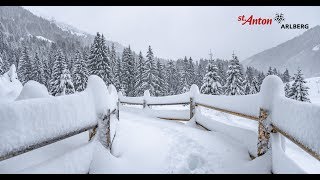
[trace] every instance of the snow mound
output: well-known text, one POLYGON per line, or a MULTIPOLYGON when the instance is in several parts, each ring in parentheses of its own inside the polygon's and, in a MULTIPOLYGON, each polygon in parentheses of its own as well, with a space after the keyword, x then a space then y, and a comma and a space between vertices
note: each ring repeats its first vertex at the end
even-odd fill
POLYGON ((319 51, 320 47, 320 43, 319 45, 316 45, 315 48, 314 46, 312 50, 315 51, 319 51))
POLYGON ((5 103, 13 101, 18 97, 20 93, 22 88, 22 84, 21 83, 18 79, 16 71, 15 65, 11 65, 11 66, 8 72, 4 73, 1 77, 0 75, 0 104, 3 103, 5 103))
POLYGON ((20 94, 16 100, 30 99, 35 98, 45 98, 50 97, 50 96, 46 87, 43 85, 35 81, 31 80, 32 81, 29 81, 24 85, 22 90, 20 94))
POLYGON ((88 80, 88 85, 86 90, 80 93, 70 95, 47 98, 36 98, 23 101, 16 101, 5 104, 0 104, 0 117, 1 121, 0 126, 0 135, 1 139, 0 146, 0 156, 7 154, 9 152, 31 144, 42 142, 50 138, 55 137, 89 126, 97 124, 98 117, 108 109, 116 107, 117 99, 112 99, 103 80, 97 76, 90 76, 88 80))

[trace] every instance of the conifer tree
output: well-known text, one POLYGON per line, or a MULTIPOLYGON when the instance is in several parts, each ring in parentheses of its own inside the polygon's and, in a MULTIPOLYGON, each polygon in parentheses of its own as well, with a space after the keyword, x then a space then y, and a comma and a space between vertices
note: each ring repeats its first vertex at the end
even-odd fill
POLYGON ((284 83, 290 82, 290 77, 288 69, 286 69, 282 76, 282 79, 284 83))
POLYGON ((112 76, 110 65, 110 60, 107 53, 107 50, 104 36, 97 33, 97 34, 91 47, 90 52, 88 68, 91 75, 93 74, 98 76, 102 78, 107 85, 108 85, 113 82, 112 81, 113 77, 112 76))
POLYGON ((125 95, 128 96, 134 96, 135 90, 134 92, 135 81, 135 77, 134 73, 135 73, 134 69, 135 64, 135 60, 133 56, 132 52, 129 45, 129 47, 124 49, 122 56, 123 70, 122 78, 122 82, 124 86, 125 90, 125 95))
POLYGON ((170 60, 169 59, 168 65, 166 71, 167 69, 167 73, 168 89, 168 94, 171 95, 178 94, 179 92, 179 86, 180 80, 178 76, 179 74, 176 68, 174 61, 170 60))
POLYGON ((41 84, 45 85, 46 83, 45 74, 44 70, 43 61, 39 59, 38 53, 36 53, 34 59, 33 64, 32 79, 40 83, 41 84))
POLYGON ((62 71, 62 73, 60 79, 60 83, 59 88, 60 94, 58 95, 64 95, 73 94, 75 91, 70 72, 67 67, 62 71))
POLYGON ((89 74, 87 67, 86 61, 85 60, 80 52, 81 51, 77 51, 74 58, 74 66, 72 70, 72 77, 75 91, 79 91, 77 92, 83 91, 86 87, 89 74))
POLYGON ((143 90, 149 90, 150 94, 153 95, 155 94, 155 91, 157 84, 155 84, 155 81, 157 77, 156 71, 156 67, 153 53, 151 47, 152 46, 149 46, 146 58, 145 67, 145 72, 143 75, 143 86, 142 84, 143 90))
POLYGON ((207 65, 207 72, 203 80, 203 84, 200 89, 200 92, 204 94, 219 95, 223 94, 222 93, 222 90, 220 82, 220 78, 218 74, 218 67, 211 62, 207 65))
POLYGON ((243 82, 241 70, 240 64, 238 58, 233 53, 233 57, 231 61, 230 59, 230 63, 228 67, 226 83, 224 87, 225 87, 225 94, 228 95, 243 95, 244 93, 243 82))
POLYGON ((289 98, 294 99, 300 101, 306 102, 310 102, 310 99, 308 97, 308 91, 309 87, 305 86, 306 82, 303 77, 303 75, 300 68, 299 67, 296 74, 294 74, 294 81, 292 85, 288 94, 289 98))
POLYGON ((288 82, 286 82, 284 89, 285 93, 285 97, 288 97, 289 99, 290 87, 290 83, 288 82))
POLYGON ((141 51, 140 51, 137 62, 136 69, 137 72, 135 73, 136 75, 136 79, 135 86, 134 91, 135 89, 135 96, 143 96, 144 91, 143 88, 142 83, 143 85, 143 75, 145 72, 145 61, 141 51))
POLYGON ((18 76, 23 85, 24 84, 28 81, 32 79, 32 65, 28 50, 25 46, 22 52, 22 55, 19 61, 18 74, 18 76))
POLYGON ((67 64, 66 64, 64 56, 61 50, 59 50, 56 56, 56 60, 54 62, 53 69, 50 81, 50 93, 54 96, 59 95, 62 93, 61 84, 61 78, 63 73, 66 68, 67 70, 67 64))
POLYGON ((250 93, 251 94, 255 94, 259 92, 260 90, 260 86, 256 78, 254 76, 253 78, 251 86, 250 93))
POLYGON ((271 67, 270 66, 267 72, 266 76, 271 75, 273 75, 273 71, 271 67))

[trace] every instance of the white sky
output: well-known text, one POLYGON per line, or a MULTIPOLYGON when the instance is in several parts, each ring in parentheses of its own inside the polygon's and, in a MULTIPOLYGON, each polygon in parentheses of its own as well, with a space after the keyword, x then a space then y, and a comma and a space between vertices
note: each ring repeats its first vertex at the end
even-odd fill
POLYGON ((284 30, 275 22, 270 26, 242 26, 237 20, 238 16, 243 15, 247 16, 254 15, 254 17, 273 18, 276 13, 283 13, 285 18, 285 23, 309 23, 310 28, 320 24, 320 7, 275 7, 271 6, 265 7, 247 7, 241 6, 234 7, 230 6, 226 7, 182 6, 162 6, 158 7, 120 6, 99 7, 93 6, 55 6, 48 7, 40 6, 30 7, 23 7, 42 17, 54 17, 55 20, 66 23, 91 34, 96 34, 97 31, 104 33, 107 39, 116 41, 126 46, 130 44, 132 49, 146 53, 148 45, 151 45, 156 56, 164 58, 175 59, 190 55, 193 59, 208 58, 209 50, 212 49, 214 57, 225 58, 231 58, 233 49, 241 61, 242 60, 264 50, 275 46, 302 33, 306 30, 284 30))

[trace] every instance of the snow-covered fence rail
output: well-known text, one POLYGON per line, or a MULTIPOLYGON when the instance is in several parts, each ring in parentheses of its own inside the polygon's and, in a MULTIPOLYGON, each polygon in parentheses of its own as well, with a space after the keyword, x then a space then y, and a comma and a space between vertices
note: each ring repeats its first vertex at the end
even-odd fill
MULTIPOLYGON (((110 122, 104 120, 109 119, 112 114, 118 114, 117 107, 117 93, 113 85, 109 86, 109 91, 102 79, 97 76, 89 76, 87 89, 82 92, 70 95, 64 96, 44 98, 39 98, 16 101, 0 105, 0 161, 16 156, 21 154, 47 145, 94 128, 98 126, 99 132, 110 136, 110 129, 102 130, 99 124, 109 124, 108 128, 110 128, 110 122)), ((109 141, 110 143, 110 138, 102 141, 109 141)))
MULTIPOLYGON (((284 143, 277 136, 281 134, 296 144, 308 153, 320 161, 320 134, 318 130, 320 126, 320 107, 312 104, 293 100, 284 97, 284 92, 283 83, 279 77, 275 76, 268 76, 264 80, 259 93, 254 95, 232 96, 217 96, 200 94, 198 88, 194 85, 191 87, 190 92, 174 96, 158 97, 151 97, 148 93, 141 97, 121 97, 120 102, 137 103, 144 106, 155 105, 189 104, 190 104, 190 120, 193 116, 196 108, 201 106, 233 115, 253 120, 258 121, 258 138, 257 155, 260 156, 267 152, 271 145, 280 142, 282 148, 284 143), (274 142, 269 142, 270 137, 275 137, 270 139, 274 139, 274 142)), ((196 123, 210 130, 210 128, 195 118, 196 123)))

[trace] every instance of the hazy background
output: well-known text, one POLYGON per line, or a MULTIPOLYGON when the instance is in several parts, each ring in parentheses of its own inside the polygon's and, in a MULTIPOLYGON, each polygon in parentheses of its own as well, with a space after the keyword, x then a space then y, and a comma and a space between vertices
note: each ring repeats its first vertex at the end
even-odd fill
POLYGON ((268 18, 273 18, 276 13, 283 13, 285 18, 285 23, 309 23, 309 28, 319 25, 320 13, 320 7, 231 7, 198 7, 178 6, 170 7, 168 6, 158 7, 118 6, 103 7, 87 6, 55 6, 47 7, 39 6, 33 7, 29 6, 25 8, 36 14, 46 18, 53 18, 57 21, 66 23, 91 34, 96 34, 97 31, 104 33, 107 39, 118 42, 126 46, 130 44, 135 51, 139 51, 146 52, 148 45, 151 45, 156 56, 164 58, 176 59, 186 56, 190 56, 195 59, 204 58, 208 58, 209 50, 212 49, 214 57, 225 58, 230 58, 233 50, 234 50, 241 60, 269 48, 277 45, 302 33, 306 30, 286 30, 280 29, 280 25, 274 22, 272 26, 243 26, 237 21, 237 17, 241 15, 268 18))

